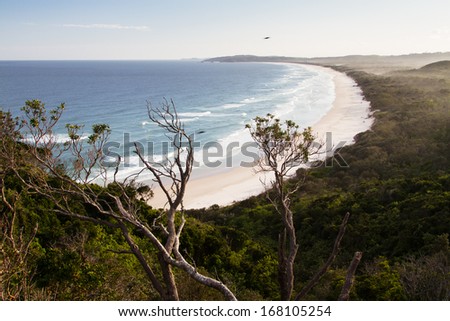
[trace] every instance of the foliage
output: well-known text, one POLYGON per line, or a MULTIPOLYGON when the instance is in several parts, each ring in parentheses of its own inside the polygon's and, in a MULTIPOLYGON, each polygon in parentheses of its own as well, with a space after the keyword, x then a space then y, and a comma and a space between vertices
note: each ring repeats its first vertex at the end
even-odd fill
POLYGON ((277 170, 282 175, 286 175, 294 167, 308 162, 310 156, 318 149, 315 142, 315 138, 310 127, 303 129, 303 131, 299 130, 299 125, 289 119, 283 123, 271 113, 265 117, 256 117, 254 120, 254 125, 247 124, 246 126, 250 131, 252 137, 260 149, 263 157, 260 163, 262 170, 267 171, 277 170))
POLYGON ((358 277, 356 281, 356 295, 365 299, 366 300, 385 300, 389 301, 396 300, 402 300, 406 299, 406 296, 400 280, 400 276, 397 270, 391 268, 389 261, 385 258, 381 257, 370 264, 367 264, 365 269, 368 272, 363 275, 358 277))
MULTIPOLYGON (((357 82, 370 102, 375 120, 371 130, 356 135, 355 144, 341 148, 339 154, 350 164, 348 168, 317 168, 299 174, 307 179, 292 198, 291 206, 301 252, 301 259, 295 262, 296 283, 295 290, 299 290, 323 263, 330 251, 343 214, 348 211, 352 214, 342 245, 342 250, 332 267, 305 299, 312 300, 332 300, 337 298, 344 280, 346 269, 356 251, 364 252, 363 261, 357 271, 352 300, 449 300, 450 156, 448 146, 450 139, 450 79, 446 73, 434 67, 377 76, 358 71, 346 70, 357 82)), ((2 299, 33 300, 138 300, 159 299, 158 293, 151 287, 136 257, 131 254, 122 233, 107 226, 100 226, 56 214, 54 201, 31 192, 10 170, 9 159, 21 164, 20 174, 25 178, 36 170, 36 165, 30 158, 24 138, 18 131, 23 125, 9 113, 0 111, 0 166, 2 249, 0 260, 3 272, 7 262, 23 262, 12 266, 8 273, 1 272, 2 294, 6 293, 6 276, 15 274, 9 287, 16 295, 2 299), (30 248, 21 257, 14 254, 14 246, 5 236, 12 230, 15 238, 30 248)), ((196 269, 229 284, 239 299, 279 299, 277 276, 277 252, 278 234, 282 227, 278 214, 262 194, 229 206, 186 211, 186 223, 180 242, 180 250, 196 269)), ((176 272, 181 300, 221 299, 216 292, 194 282, 184 271, 176 272)), ((143 220, 150 225, 160 214, 141 201, 148 190, 137 185, 127 187, 125 196, 133 200, 143 220)), ((49 127, 65 105, 59 105, 54 112, 43 114, 37 101, 29 101, 25 107, 29 112, 31 129, 46 123, 49 127)), ((90 185, 91 189, 105 201, 112 200, 105 195, 119 196, 123 190, 121 186, 112 184, 108 186, 90 185)), ((97 209, 74 197, 69 204, 75 211, 98 217, 97 209)), ((154 256, 156 250, 146 246, 144 234, 134 231, 133 236, 146 258, 154 256)), ((90 140, 97 143, 110 128, 98 126, 90 140)), ((79 139, 81 127, 69 124, 73 140, 79 139)), ((33 131, 45 142, 46 132, 33 131)), ((158 268, 157 260, 151 262, 151 268, 158 268)), ((47 184, 56 184, 48 176, 47 184)))
MULTIPOLYGON (((329 253, 342 214, 349 210, 352 215, 343 243, 342 252, 337 258, 335 267, 344 271, 356 250, 364 252, 363 263, 375 262, 381 255, 388 261, 389 269, 385 266, 384 272, 390 275, 392 283, 370 291, 358 290, 358 296, 353 295, 352 299, 425 299, 429 296, 439 300, 445 297, 441 284, 448 284, 448 273, 441 272, 447 265, 443 255, 432 254, 450 229, 450 172, 450 157, 447 145, 450 140, 450 116, 448 112, 450 97, 450 79, 443 76, 441 72, 434 73, 416 70, 385 76, 376 76, 362 72, 346 70, 362 88, 366 99, 370 100, 375 120, 372 129, 355 137, 355 144, 342 148, 339 153, 350 166, 346 168, 318 168, 308 171, 306 181, 292 202, 295 224, 301 232, 298 236, 302 257, 297 264, 301 284, 311 277, 329 253), (407 286, 405 271, 404 265, 411 261, 414 256, 415 271, 420 271, 420 266, 433 266, 430 276, 425 277, 419 282, 418 272, 414 276, 417 282, 407 286), (417 292, 418 285, 430 289, 420 295, 417 292)), ((242 230, 259 242, 276 249, 277 233, 275 213, 271 213, 264 197, 260 196, 222 209, 206 210, 201 215, 207 220, 221 224, 242 230)), ((366 289, 370 288, 369 283, 377 283, 380 271, 358 269, 358 281, 365 279, 366 289)), ((322 283, 318 285, 321 290, 309 295, 308 299, 329 298, 323 289, 338 292, 322 283)), ((357 282, 355 290, 362 284, 357 282)))

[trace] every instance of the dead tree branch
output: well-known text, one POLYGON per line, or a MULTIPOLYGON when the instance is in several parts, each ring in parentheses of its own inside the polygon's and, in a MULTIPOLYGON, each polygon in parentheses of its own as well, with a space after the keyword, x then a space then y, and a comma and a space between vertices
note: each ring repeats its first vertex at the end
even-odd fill
POLYGON ((341 292, 338 299, 340 301, 348 301, 350 297, 350 292, 353 285, 354 277, 357 268, 361 260, 363 252, 355 252, 353 259, 347 271, 346 279, 341 292))
MULTIPOLYGON (((64 108, 63 104, 48 113, 40 101, 28 101, 23 109, 24 113, 23 124, 24 129, 23 137, 27 137, 26 150, 35 165, 32 169, 23 170, 23 166, 28 166, 29 162, 22 163, 17 159, 12 157, 8 158, 12 171, 26 188, 52 201, 56 212, 62 215, 120 230, 131 251, 137 259, 154 287, 164 300, 179 300, 177 285, 172 267, 179 268, 186 272, 196 281, 220 291, 227 299, 236 300, 234 294, 221 282, 203 275, 183 258, 179 250, 181 236, 185 222, 183 211, 183 199, 192 170, 194 158, 193 140, 185 131, 179 119, 173 102, 165 101, 158 109, 148 105, 148 113, 151 120, 165 131, 172 140, 174 151, 173 159, 166 162, 154 163, 146 160, 141 151, 136 147, 136 152, 147 170, 151 172, 167 198, 168 207, 162 213, 162 217, 159 227, 149 225, 146 220, 141 218, 139 200, 128 194, 129 189, 135 189, 134 182, 138 175, 133 175, 133 179, 110 183, 107 178, 108 169, 103 165, 104 148, 109 136, 110 130, 109 125, 95 124, 87 140, 82 139, 81 125, 66 125, 70 140, 64 144, 58 143, 53 134, 53 129, 60 117, 64 108), (160 273, 156 273, 146 257, 138 246, 135 237, 136 232, 145 235, 146 239, 157 252, 160 273), (74 160, 71 166, 65 170, 62 159, 68 153, 74 160), (81 204, 95 210, 95 217, 81 210, 74 204, 81 204), (104 187, 100 188, 92 182, 104 182, 104 187)), ((119 162, 115 166, 114 179, 117 173, 119 162)))
POLYGON ((328 270, 335 259, 337 255, 340 250, 340 245, 344 235, 348 222, 350 215, 348 211, 343 219, 337 236, 331 253, 324 265, 321 268, 314 276, 306 285, 295 298, 295 300, 300 300, 305 297, 308 292, 319 282, 322 277, 328 270))

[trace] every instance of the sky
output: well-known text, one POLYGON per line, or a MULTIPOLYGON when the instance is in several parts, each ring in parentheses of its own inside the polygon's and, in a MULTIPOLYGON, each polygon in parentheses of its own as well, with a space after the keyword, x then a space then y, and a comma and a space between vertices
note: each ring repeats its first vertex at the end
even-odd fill
POLYGON ((242 54, 266 56, 323 57, 363 54, 395 55, 413 53, 450 51, 450 0, 228 0, 165 0, 0 0, 0 60, 113 60, 117 59, 134 60, 206 58, 242 54))

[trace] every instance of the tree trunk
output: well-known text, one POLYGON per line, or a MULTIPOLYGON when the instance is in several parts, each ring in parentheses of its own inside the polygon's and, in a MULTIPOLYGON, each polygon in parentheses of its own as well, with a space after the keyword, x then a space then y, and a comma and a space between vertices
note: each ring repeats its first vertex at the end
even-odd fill
POLYGON ((289 297, 289 290, 287 285, 288 281, 288 276, 287 278, 288 270, 287 266, 286 247, 286 229, 284 229, 282 233, 280 233, 279 237, 278 260, 278 276, 280 295, 281 300, 288 300, 287 297, 289 297))
POLYGON ((187 262, 180 254, 176 249, 175 251, 175 255, 178 259, 174 259, 172 264, 176 266, 184 271, 195 280, 200 283, 204 285, 215 289, 221 292, 227 300, 232 301, 237 301, 236 297, 230 289, 224 284, 220 281, 198 273, 197 269, 187 262))
POLYGON ((338 299, 340 301, 348 301, 350 296, 350 292, 353 284, 354 278, 355 273, 358 266, 362 257, 362 252, 355 252, 353 259, 347 271, 347 274, 345 282, 340 295, 338 299))
POLYGON ((294 283, 294 265, 299 246, 296 239, 296 233, 293 220, 293 215, 285 203, 283 203, 283 210, 284 214, 283 221, 285 228, 279 240, 279 271, 280 293, 281 300, 285 301, 289 301, 292 295, 294 283))
POLYGON ((166 262, 163 255, 164 254, 158 253, 158 258, 161 268, 164 281, 165 286, 166 284, 166 289, 164 297, 164 300, 171 301, 178 301, 179 297, 175 279, 172 269, 171 265, 166 262))
POLYGON ((166 294, 163 287, 155 275, 153 271, 149 265, 146 259, 140 250, 138 246, 133 240, 129 234, 128 230, 125 225, 121 222, 118 223, 122 231, 122 233, 132 252, 138 260, 152 284, 155 289, 162 298, 164 298, 166 294))

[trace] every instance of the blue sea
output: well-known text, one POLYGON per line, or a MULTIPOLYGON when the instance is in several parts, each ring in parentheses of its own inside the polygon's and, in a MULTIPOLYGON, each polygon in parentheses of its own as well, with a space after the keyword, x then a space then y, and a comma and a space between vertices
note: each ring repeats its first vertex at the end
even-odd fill
MULTIPOLYGON (((213 142, 222 145, 224 150, 232 141, 241 145, 250 140, 245 125, 256 117, 272 113, 283 119, 292 119, 302 127, 310 126, 319 120, 331 107, 335 96, 333 83, 330 75, 304 66, 292 64, 250 63, 204 63, 196 61, 0 61, 0 107, 17 115, 26 100, 39 99, 50 109, 64 102, 66 107, 56 131, 62 141, 66 138, 64 124, 73 123, 85 125, 86 134, 92 125, 98 123, 108 123, 112 130, 110 140, 120 144, 115 152, 127 156, 124 171, 131 171, 139 165, 137 157, 129 152, 131 142, 136 141, 147 147, 150 141, 155 149, 145 152, 157 155, 164 153, 159 144, 166 140, 163 132, 148 119, 147 104, 160 105, 164 99, 173 100, 179 115, 188 132, 197 133, 195 139, 202 145, 213 142)), ((200 166, 205 163, 200 152, 196 156, 200 166)))

